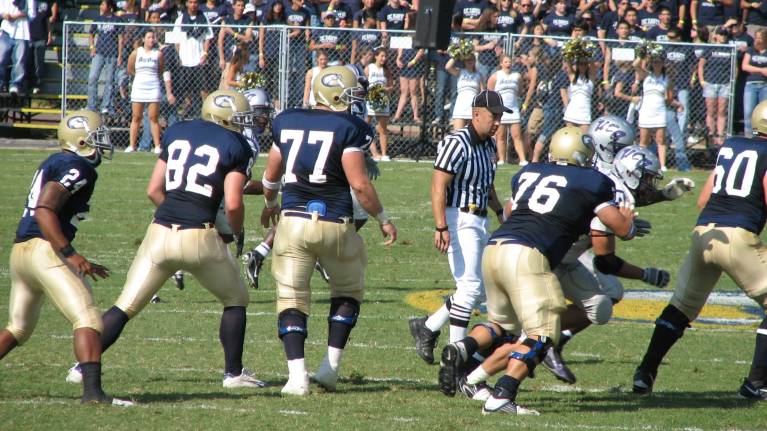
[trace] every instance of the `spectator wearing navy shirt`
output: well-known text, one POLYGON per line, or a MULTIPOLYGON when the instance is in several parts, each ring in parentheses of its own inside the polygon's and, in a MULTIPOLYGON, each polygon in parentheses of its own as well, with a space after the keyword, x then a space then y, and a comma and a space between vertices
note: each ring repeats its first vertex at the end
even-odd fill
POLYGON ((38 1, 36 4, 36 15, 29 20, 30 38, 30 44, 32 59, 32 68, 29 82, 32 87, 32 93, 35 94, 39 93, 43 78, 45 74, 45 62, 44 60, 46 48, 52 43, 52 35, 50 25, 50 21, 52 17, 52 8, 55 3, 50 1, 38 1))
POLYGON ((636 9, 629 7, 626 11, 624 19, 630 26, 630 31, 629 40, 636 41, 638 42, 644 40, 645 36, 645 32, 639 25, 638 16, 638 12, 636 9))
POLYGON ((640 27, 646 32, 655 27, 659 25, 660 21, 659 14, 659 0, 651 0, 646 4, 646 8, 638 10, 638 18, 640 27))
POLYGON ((353 65, 358 62, 360 52, 363 47, 367 47, 372 53, 377 48, 382 46, 381 32, 377 30, 377 21, 375 12, 371 10, 367 10, 363 9, 363 17, 364 21, 361 28, 368 29, 368 31, 360 31, 352 33, 352 40, 351 57, 350 61, 353 65))
MULTIPOLYGON (((702 86, 706 107, 706 124, 710 135, 714 136, 714 145, 719 146, 723 145, 726 128, 728 103, 731 96, 730 75, 730 69, 732 58, 732 49, 728 47, 706 48, 698 64, 698 79, 702 86)), ((711 37, 711 42, 715 44, 728 44, 730 40, 730 31, 726 28, 718 26, 711 37)))
POLYGON ((725 6, 732 6, 733 0, 691 0, 690 9, 693 27, 702 26, 706 26, 713 37, 713 33, 716 26, 723 24, 725 21, 725 6))
POLYGON ((378 17, 379 25, 381 30, 403 30, 405 25, 405 16, 411 9, 403 5, 397 0, 388 0, 387 4, 379 10, 378 17))
POLYGON ((623 20, 626 12, 629 6, 629 0, 620 0, 617 5, 617 8, 604 14, 597 27, 597 34, 600 39, 609 38, 613 39, 618 37, 616 30, 618 23, 623 20))
POLYGON ((496 26, 498 32, 503 33, 518 33, 517 28, 517 23, 516 19, 518 14, 512 7, 512 0, 497 0, 497 8, 498 14, 496 26))
POLYGON ((521 0, 519 4, 519 13, 515 19, 515 24, 520 33, 523 34, 531 33, 533 25, 538 19, 540 7, 542 2, 538 1, 535 5, 532 0, 521 0))
POLYGON ((219 62, 219 52, 215 45, 218 40, 220 28, 219 25, 223 24, 228 16, 229 12, 228 8, 217 0, 209 0, 204 4, 200 4, 199 11, 203 14, 210 24, 214 25, 210 27, 213 34, 213 39, 211 43, 214 47, 208 50, 208 57, 203 68, 205 76, 203 87, 207 92, 218 90, 218 83, 225 69, 225 62, 219 62))
POLYGON ((486 0, 459 0, 454 7, 454 14, 458 14, 462 19, 462 30, 467 31, 472 31, 477 29, 482 13, 489 5, 486 0))
POLYGON ((285 25, 287 16, 284 5, 281 1, 275 1, 270 4, 269 9, 264 16, 259 29, 259 48, 258 63, 260 68, 266 79, 267 84, 265 89, 267 93, 274 96, 278 94, 277 90, 280 41, 281 30, 267 27, 272 26, 285 25))
POLYGON ((348 45, 342 41, 342 33, 336 28, 337 18, 334 12, 326 12, 323 18, 323 24, 324 28, 317 30, 313 32, 310 44, 310 50, 316 51, 322 49, 328 54, 328 66, 334 66, 344 64, 344 58, 349 50, 348 45))
MULTIPOLYGON (((296 28, 288 31, 288 38, 290 53, 288 60, 288 64, 290 76, 299 76, 306 71, 307 57, 307 45, 310 40, 311 34, 309 28, 296 28)), ((310 14, 304 7, 304 0, 291 0, 290 6, 286 11, 286 22, 289 27, 306 27, 311 25, 311 18, 310 14)), ((291 85, 289 89, 289 95, 288 106, 292 107, 301 105, 303 94, 303 88, 298 81, 297 85, 291 85)))
POLYGON ((667 34, 672 27, 671 22, 672 15, 670 10, 665 7, 660 7, 658 15, 659 24, 649 29, 646 33, 646 39, 650 41, 655 41, 661 42, 669 40, 667 34))
MULTIPOLYGON (((174 28, 174 32, 183 32, 187 35, 184 40, 176 44, 181 66, 179 74, 179 82, 185 83, 176 89, 179 100, 183 103, 189 103, 188 115, 194 117, 198 115, 202 106, 202 100, 207 96, 210 83, 205 83, 205 66, 208 62, 211 43, 214 43, 214 35, 204 14, 199 10, 199 0, 186 0, 186 10, 177 17, 174 28)), ((217 85, 219 76, 213 78, 217 85)))
POLYGON ((751 113, 758 103, 767 100, 767 29, 762 28, 756 31, 754 40, 754 44, 746 53, 742 62, 742 71, 747 74, 743 98, 743 108, 744 128, 745 136, 749 139, 752 135, 751 113))
POLYGON ((477 68, 485 81, 490 78, 491 73, 499 66, 499 55, 503 50, 503 40, 504 34, 499 32, 497 26, 499 11, 493 7, 488 7, 481 16, 477 31, 483 34, 473 40, 474 50, 478 53, 477 64, 477 68))
POLYGON ((659 3, 659 9, 666 6, 671 12, 671 20, 672 26, 675 26, 682 31, 688 21, 686 21, 689 16, 689 12, 690 0, 661 0, 659 3))
POLYGON ((756 32, 760 29, 767 28, 767 1, 754 1, 742 0, 740 3, 741 8, 748 14, 745 21, 746 25, 746 30, 749 35, 756 38, 756 32))
MULTIPOLYGON (((667 110, 667 130, 675 151, 675 167, 681 171, 687 171, 692 168, 685 152, 686 148, 687 121, 689 114, 690 84, 698 62, 693 48, 688 45, 666 45, 666 57, 667 63, 674 76, 672 92, 682 106, 682 110, 667 110)), ((681 42, 681 30, 671 27, 667 34, 668 42, 681 42)))
POLYGON ((574 15, 568 13, 566 0, 557 0, 554 6, 554 10, 545 17, 544 17, 543 22, 546 28, 546 34, 552 36, 559 36, 566 37, 570 35, 575 19, 574 15))
POLYGON ((115 5, 112 0, 103 0, 99 7, 100 15, 98 19, 99 24, 91 25, 90 38, 90 54, 92 58, 88 81, 88 96, 87 109, 97 112, 99 76, 105 70, 104 89, 100 105, 102 114, 109 114, 112 109, 112 99, 113 83, 116 67, 121 67, 123 59, 122 55, 123 43, 122 27, 114 24, 121 20, 113 14, 115 5))
POLYGON ((368 16, 372 15, 376 22, 375 28, 378 28, 377 21, 377 8, 375 8, 376 0, 362 0, 362 8, 358 10, 353 14, 352 21, 352 28, 364 28, 365 21, 368 16))
POLYGON ((351 8, 340 0, 331 0, 326 3, 321 3, 319 7, 320 11, 320 16, 324 18, 325 14, 328 12, 333 12, 336 17, 336 24, 340 27, 351 26, 353 16, 353 12, 351 8))

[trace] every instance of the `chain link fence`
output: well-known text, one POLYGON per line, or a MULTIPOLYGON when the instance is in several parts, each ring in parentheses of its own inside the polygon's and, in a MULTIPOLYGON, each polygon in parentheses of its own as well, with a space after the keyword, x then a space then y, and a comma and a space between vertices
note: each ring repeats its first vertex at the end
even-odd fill
MULTIPOLYGON (((418 50, 412 47, 413 32, 389 30, 282 26, 222 25, 176 27, 171 24, 64 22, 62 111, 87 107, 103 112, 110 125, 118 131, 117 142, 127 146, 133 79, 127 72, 128 55, 143 43, 146 30, 154 30, 157 47, 164 55, 165 82, 161 82, 160 124, 164 127, 180 119, 198 117, 203 95, 218 88, 237 88, 238 77, 256 71, 278 110, 314 105, 310 79, 324 67, 337 64, 356 64, 367 70, 372 86, 383 85, 385 97, 369 114, 370 122, 376 125, 378 134, 386 134, 388 156, 433 157, 438 140, 451 130, 451 119, 456 113, 458 78, 444 68, 449 59, 447 52, 418 50), (103 34, 103 26, 112 26, 120 41, 99 44, 99 37, 91 39, 93 33, 103 34)), ((728 45, 663 43, 666 59, 663 73, 673 89, 674 112, 668 112, 665 143, 668 149, 667 166, 683 169, 710 165, 722 136, 732 134, 735 79, 737 70, 735 46, 728 45), (701 69, 706 86, 701 86, 698 63, 704 57, 706 66, 701 69)), ((452 43, 465 38, 475 46, 475 68, 483 87, 501 66, 504 53, 511 57, 511 71, 521 77, 516 88, 523 138, 531 150, 540 141, 538 152, 545 154, 548 137, 564 123, 570 84, 561 52, 566 39, 541 36, 473 32, 452 34, 452 43)), ((632 64, 637 41, 594 40, 600 46, 592 61, 590 104, 579 111, 589 111, 591 120, 608 113, 627 118, 639 130, 637 114, 641 108, 642 82, 637 82, 632 64)), ((517 160, 509 137, 507 161, 517 160)), ((469 66, 455 61, 453 72, 458 74, 469 66)), ((142 138, 142 148, 148 148, 148 130, 142 138)), ((267 132, 262 149, 270 145, 267 132)))

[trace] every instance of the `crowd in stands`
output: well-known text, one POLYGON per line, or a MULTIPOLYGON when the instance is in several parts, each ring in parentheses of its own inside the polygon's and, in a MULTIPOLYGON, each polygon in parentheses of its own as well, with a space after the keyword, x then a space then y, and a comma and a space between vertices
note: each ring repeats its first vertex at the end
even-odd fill
MULTIPOLYGON (((690 167, 684 153, 692 135, 706 140, 710 146, 720 145, 726 132, 731 97, 735 97, 736 128, 744 117, 745 134, 750 132, 749 113, 758 102, 767 99, 767 2, 737 0, 459 0, 454 4, 452 44, 462 38, 472 41, 474 57, 453 59, 444 51, 427 52, 408 48, 391 49, 393 30, 414 29, 418 0, 131 0, 116 2, 103 0, 97 10, 84 10, 81 18, 100 22, 89 27, 88 108, 110 115, 122 110, 133 111, 133 123, 137 121, 135 104, 148 106, 141 149, 150 150, 158 116, 169 123, 181 116, 191 117, 198 113, 203 96, 218 88, 237 88, 242 74, 257 71, 276 100, 280 56, 281 25, 301 27, 287 33, 289 51, 285 61, 291 84, 286 97, 287 107, 312 105, 311 76, 327 65, 356 64, 390 96, 392 106, 367 106, 382 138, 372 153, 386 160, 387 123, 422 123, 423 118, 435 124, 463 125, 462 100, 487 87, 512 91, 520 113, 503 121, 501 162, 506 160, 505 142, 511 140, 519 161, 538 160, 548 136, 570 117, 577 118, 573 125, 606 113, 632 117, 645 90, 639 71, 651 64, 634 64, 629 52, 639 40, 733 44, 737 47, 737 88, 730 88, 732 48, 706 49, 667 44, 661 72, 671 91, 667 104, 677 127, 670 127, 667 134, 650 133, 660 147, 668 137, 675 149, 673 165, 683 169, 690 167), (173 24, 174 32, 185 32, 185 39, 166 44, 165 36, 172 28, 156 28, 152 37, 161 60, 157 66, 159 101, 129 104, 133 68, 128 65, 129 56, 144 45, 147 28, 113 24, 138 22, 173 24), (560 54, 564 39, 576 37, 617 40, 599 43, 599 50, 589 64, 568 66, 560 54), (506 58, 508 33, 535 37, 515 38, 512 56, 506 58), (421 105, 428 90, 428 106, 421 105), (588 102, 589 106, 568 107, 588 102)), ((1 25, 0 55, 3 91, 21 92, 38 90, 42 73, 41 54, 52 39, 48 25, 56 19, 57 1, 0 0, 1 25)), ((137 139, 131 138, 129 151, 138 149, 137 139)))

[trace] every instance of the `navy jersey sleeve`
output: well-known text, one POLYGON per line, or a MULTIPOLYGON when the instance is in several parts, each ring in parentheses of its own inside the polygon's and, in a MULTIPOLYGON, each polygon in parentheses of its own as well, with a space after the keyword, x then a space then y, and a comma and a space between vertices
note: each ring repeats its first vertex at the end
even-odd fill
POLYGON ((55 181, 62 185, 70 194, 75 194, 86 185, 95 183, 96 178, 96 174, 94 169, 83 160, 72 158, 63 163, 53 166, 46 181, 55 181))
POLYGON ((606 206, 615 204, 616 203, 614 183, 606 175, 599 174, 601 177, 597 187, 596 193, 594 194, 595 202, 594 213, 598 212, 606 206))
POLYGON ((244 174, 247 178, 251 178, 251 172, 254 161, 254 155, 249 143, 245 137, 237 133, 232 133, 233 143, 232 148, 234 149, 231 154, 230 167, 230 171, 235 171, 244 174))

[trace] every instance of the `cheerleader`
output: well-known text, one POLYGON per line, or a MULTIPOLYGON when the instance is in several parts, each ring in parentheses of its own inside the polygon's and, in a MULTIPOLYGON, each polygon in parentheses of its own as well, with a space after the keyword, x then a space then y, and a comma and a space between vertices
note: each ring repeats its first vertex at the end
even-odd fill
POLYGON ((514 147, 519 159, 519 163, 522 167, 528 163, 526 155, 530 150, 525 148, 521 126, 521 110, 519 93, 523 86, 525 76, 518 71, 512 71, 512 59, 508 54, 502 54, 500 62, 501 68, 489 77, 487 88, 498 92, 501 96, 505 107, 510 108, 513 112, 503 114, 495 136, 498 152, 498 165, 506 163, 506 152, 507 132, 510 128, 514 147))
POLYGON ((308 69, 305 75, 305 80, 303 100, 303 108, 311 108, 315 106, 316 102, 314 98, 312 82, 314 77, 328 65, 328 54, 323 50, 318 50, 316 57, 317 65, 308 69))
POLYGON ((156 47, 154 30, 147 30, 143 36, 143 44, 135 49, 129 57, 127 68, 129 74, 134 76, 131 93, 132 111, 132 116, 129 133, 129 145, 125 150, 126 154, 137 150, 138 133, 143 117, 144 105, 147 105, 152 138, 154 145, 154 152, 159 154, 161 150, 160 141, 160 126, 158 121, 159 109, 159 103, 162 99, 161 86, 164 67, 163 53, 156 47))
POLYGON ((457 83, 456 97, 453 104, 452 120, 454 131, 463 128, 472 119, 472 112, 471 105, 474 98, 479 92, 485 89, 485 87, 480 74, 476 67, 475 57, 472 55, 462 60, 463 64, 463 68, 455 67, 456 58, 450 58, 444 68, 452 75, 458 78, 457 83))
MULTIPOLYGON (((380 154, 377 148, 375 142, 371 143, 370 148, 374 160, 379 161, 391 161, 387 154, 388 134, 387 126, 389 115, 388 101, 385 106, 372 105, 368 100, 367 105, 367 122, 371 123, 374 116, 376 123, 375 127, 380 145, 380 154)), ((392 81, 390 72, 386 66, 387 56, 387 49, 382 47, 375 51, 374 62, 369 64, 365 67, 365 74, 368 78, 369 86, 371 89, 376 86, 382 86, 387 93, 391 93, 392 89, 392 81)))
POLYGON ((248 63, 250 59, 248 45, 245 43, 241 43, 236 46, 230 62, 226 63, 224 73, 218 89, 225 90, 232 90, 236 91, 240 89, 242 85, 240 82, 241 74, 244 68, 248 63))
POLYGON ((594 84, 597 79, 597 67, 595 63, 589 61, 589 59, 582 58, 574 65, 565 61, 565 70, 568 76, 569 84, 567 91, 567 96, 566 107, 564 113, 564 120, 567 126, 573 126, 581 128, 585 133, 588 129, 591 122, 592 100, 594 89, 594 84))
POLYGON ((642 82, 642 97, 634 96, 633 103, 639 104, 638 115, 638 125, 640 132, 639 144, 643 147, 649 147, 651 134, 654 130, 654 136, 658 149, 658 155, 662 172, 666 170, 665 162, 666 154, 665 134, 667 109, 667 103, 682 107, 678 102, 673 101, 671 81, 667 76, 664 60, 665 53, 645 59, 637 58, 633 61, 637 81, 642 82))

